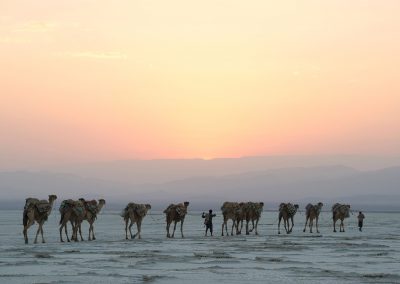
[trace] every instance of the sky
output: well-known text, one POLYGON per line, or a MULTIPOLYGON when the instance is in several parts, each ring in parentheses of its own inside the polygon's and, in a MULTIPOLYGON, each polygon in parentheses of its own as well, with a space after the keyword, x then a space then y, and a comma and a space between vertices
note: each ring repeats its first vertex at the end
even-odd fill
POLYGON ((400 1, 359 1, 266 1, 208 0, 198 1, 176 0, 67 0, 45 0, 37 1, 1 0, 0 5, 0 168, 22 168, 35 166, 123 159, 202 158, 235 157, 265 155, 343 154, 400 155, 400 17, 400 1))

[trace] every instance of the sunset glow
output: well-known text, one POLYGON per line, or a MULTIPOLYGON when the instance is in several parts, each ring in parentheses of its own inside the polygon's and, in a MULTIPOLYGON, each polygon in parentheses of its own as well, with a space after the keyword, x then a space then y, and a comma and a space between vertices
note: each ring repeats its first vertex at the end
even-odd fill
POLYGON ((204 159, 261 155, 300 154, 400 154, 400 34, 400 1, 229 1, 137 0, 33 1, 6 0, 0 2, 0 168, 119 159, 196 158, 204 159))

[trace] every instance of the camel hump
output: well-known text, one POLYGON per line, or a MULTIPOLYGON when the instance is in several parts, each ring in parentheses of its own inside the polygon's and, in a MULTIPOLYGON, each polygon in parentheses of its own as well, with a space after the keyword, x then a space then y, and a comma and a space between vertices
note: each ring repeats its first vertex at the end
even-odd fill
POLYGON ((39 199, 35 198, 29 198, 31 197, 27 198, 26 197, 26 202, 24 208, 24 210, 26 210, 30 207, 35 205, 36 204, 40 202, 39 199))
POLYGON ((287 210, 290 215, 294 215, 297 211, 298 206, 296 207, 297 206, 290 203, 288 203, 287 206, 287 210))
POLYGON ((332 210, 333 212, 337 210, 341 205, 340 203, 336 203, 332 206, 332 210))
POLYGON ((35 203, 35 206, 40 213, 44 213, 50 211, 52 208, 50 204, 47 200, 41 200, 37 203, 35 203))
POLYGON ((96 215, 98 212, 98 204, 96 200, 93 200, 89 201, 85 201, 85 205, 87 210, 89 210, 92 214, 96 215))
POLYGON ((163 212, 164 213, 166 213, 167 214, 175 205, 171 203, 163 212))
POLYGON ((308 204, 307 205, 305 208, 307 212, 308 211, 312 208, 313 208, 313 205, 310 203, 308 204))

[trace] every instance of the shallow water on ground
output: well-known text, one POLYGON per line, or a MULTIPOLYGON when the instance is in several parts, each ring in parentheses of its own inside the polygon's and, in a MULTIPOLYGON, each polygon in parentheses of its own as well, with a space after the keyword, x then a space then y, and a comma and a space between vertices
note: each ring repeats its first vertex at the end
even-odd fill
MULTIPOLYGON (((357 231, 356 214, 345 220, 346 233, 332 233, 331 214, 322 211, 320 219, 320 233, 303 233, 305 217, 299 212, 295 217, 295 226, 292 234, 287 235, 282 226, 281 235, 277 235, 277 212, 264 212, 259 225, 259 235, 221 236, 221 217, 219 213, 214 220, 214 237, 204 237, 203 221, 200 212, 195 213, 191 212, 186 218, 184 225, 185 239, 181 238, 178 225, 174 239, 166 239, 164 216, 159 212, 151 212, 144 220, 142 227, 142 240, 125 240, 124 222, 117 212, 105 211, 98 216, 95 226, 97 240, 74 243, 60 243, 58 228, 59 213, 54 211, 45 225, 44 230, 47 243, 32 244, 36 231, 36 225, 29 230, 30 244, 24 245, 22 233, 22 212, 0 210, 0 283, 184 283, 242 283, 246 281, 262 283, 321 283, 400 283, 400 234, 399 213, 366 213, 364 232, 357 231)), ((87 238, 88 225, 83 225, 84 237, 87 238)))

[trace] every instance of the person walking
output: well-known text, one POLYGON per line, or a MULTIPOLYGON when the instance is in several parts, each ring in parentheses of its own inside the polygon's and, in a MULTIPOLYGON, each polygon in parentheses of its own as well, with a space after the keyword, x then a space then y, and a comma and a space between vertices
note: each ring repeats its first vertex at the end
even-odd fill
POLYGON ((216 215, 211 212, 214 212, 210 209, 208 214, 207 212, 207 214, 203 212, 202 214, 202 218, 205 218, 204 223, 206 227, 205 235, 206 237, 209 229, 210 231, 210 235, 213 236, 213 227, 212 218, 216 216, 216 215))
POLYGON ((364 218, 365 220, 365 216, 360 210, 359 213, 357 217, 358 219, 358 225, 360 233, 362 230, 363 224, 364 218))

